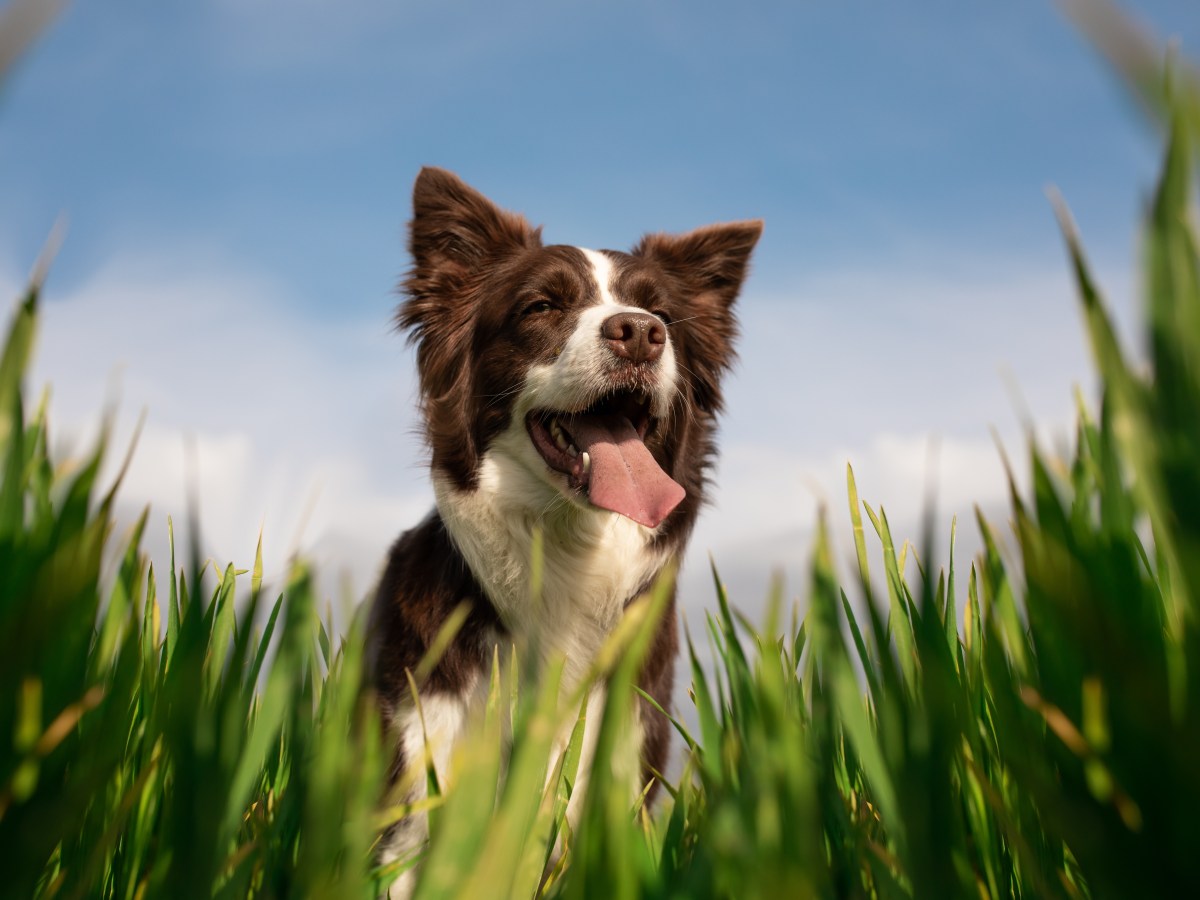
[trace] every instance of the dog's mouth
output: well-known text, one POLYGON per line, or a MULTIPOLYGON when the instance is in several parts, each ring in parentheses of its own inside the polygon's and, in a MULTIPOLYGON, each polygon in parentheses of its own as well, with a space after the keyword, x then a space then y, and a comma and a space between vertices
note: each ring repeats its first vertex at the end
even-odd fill
POLYGON ((585 495, 592 505, 618 513, 648 527, 657 527, 684 498, 685 490, 664 471, 644 443, 658 425, 657 419, 651 415, 649 397, 643 393, 622 391, 609 394, 579 413, 535 409, 526 418, 526 426, 534 447, 551 469, 565 476, 569 487, 585 495))

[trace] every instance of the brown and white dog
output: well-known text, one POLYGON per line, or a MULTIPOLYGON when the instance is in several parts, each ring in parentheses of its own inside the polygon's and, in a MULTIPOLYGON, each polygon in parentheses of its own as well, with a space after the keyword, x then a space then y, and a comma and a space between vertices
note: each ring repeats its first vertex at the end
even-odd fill
MULTIPOLYGON (((697 517, 715 450, 715 417, 721 407, 721 378, 734 359, 734 304, 763 225, 758 220, 711 226, 678 236, 648 235, 629 253, 542 244, 539 229, 497 206, 447 171, 425 167, 415 182, 409 244, 413 260, 397 322, 417 347, 421 402, 437 506, 420 525, 401 535, 392 548, 372 609, 368 656, 373 682, 396 745, 393 779, 429 745, 440 777, 445 778, 454 746, 485 701, 494 647, 515 643, 566 657, 565 685, 577 686, 629 603, 647 590, 666 566, 679 561, 697 517), (415 712, 405 671, 414 670, 451 612, 465 602, 470 615, 420 690, 424 724, 415 712), (530 601, 529 574, 533 535, 539 527, 545 536, 542 603, 530 601)), ((673 599, 641 674, 640 686, 665 708, 670 702, 678 641, 673 599)), ((634 725, 645 775, 665 767, 670 724, 643 701, 634 725)), ((383 856, 392 860, 423 841, 426 824, 416 815, 390 831, 383 856)), ((588 765, 595 730, 584 739, 584 766, 588 765)), ((597 686, 588 705, 602 703, 603 687, 597 686)))

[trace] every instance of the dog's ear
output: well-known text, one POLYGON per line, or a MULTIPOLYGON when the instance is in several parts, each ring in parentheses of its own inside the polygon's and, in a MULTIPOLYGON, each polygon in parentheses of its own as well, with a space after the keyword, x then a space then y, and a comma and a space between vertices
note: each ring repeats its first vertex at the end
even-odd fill
POLYGON ((413 192, 413 218, 410 225, 409 246, 414 264, 409 286, 410 293, 418 293, 424 288, 436 288, 446 280, 452 281, 467 275, 494 255, 540 244, 540 233, 521 216, 502 210, 451 172, 436 167, 423 167, 416 180, 413 192))
POLYGON ((482 273, 489 262, 540 243, 540 233, 521 216, 502 210, 451 172, 427 166, 420 171, 413 189, 413 216, 409 229, 409 248, 414 262, 402 286, 407 298, 396 314, 397 325, 417 347, 423 409, 435 467, 452 476, 462 486, 468 486, 474 477, 477 449, 470 421, 473 393, 471 381, 473 332, 482 273))
POLYGON ((502 210, 451 172, 433 167, 424 167, 414 183, 413 200, 414 213, 409 228, 409 246, 414 263, 401 287, 409 298, 398 311, 397 324, 401 330, 409 331, 411 340, 419 344, 436 329, 444 339, 467 324, 472 315, 471 278, 490 260, 540 243, 540 229, 532 228, 523 217, 502 210))
POLYGON ((707 226, 681 235, 647 234, 631 253, 656 266, 674 287, 674 291, 687 308, 688 328, 671 334, 692 349, 688 363, 694 377, 693 386, 696 401, 705 411, 716 412, 721 406, 720 377, 736 358, 733 345, 738 331, 732 309, 748 270, 749 258, 763 230, 761 219, 707 226))
POLYGON ((645 236, 633 250, 632 254, 654 262, 666 273, 683 284, 691 302, 727 308, 734 302, 748 269, 749 257, 763 230, 762 220, 750 220, 703 227, 682 235, 653 234, 645 236))

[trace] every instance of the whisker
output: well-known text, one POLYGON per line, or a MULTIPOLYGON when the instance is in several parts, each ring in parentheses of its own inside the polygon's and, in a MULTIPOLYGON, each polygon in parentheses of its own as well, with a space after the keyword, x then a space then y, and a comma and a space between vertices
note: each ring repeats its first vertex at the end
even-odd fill
POLYGON ((538 516, 539 520, 544 519, 549 512, 558 504, 566 504, 567 500, 562 494, 555 494, 541 511, 538 516))
POLYGON ((478 398, 486 401, 484 405, 485 409, 493 407, 505 398, 519 393, 522 386, 516 386, 505 391, 495 394, 486 394, 478 395, 478 398))
POLYGON ((676 366, 684 371, 696 381, 701 380, 696 372, 689 368, 676 358, 675 362, 676 366))

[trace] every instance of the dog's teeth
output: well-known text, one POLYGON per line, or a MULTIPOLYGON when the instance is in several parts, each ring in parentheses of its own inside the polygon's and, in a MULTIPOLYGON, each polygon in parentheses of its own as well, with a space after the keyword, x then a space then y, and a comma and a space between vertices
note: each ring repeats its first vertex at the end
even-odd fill
POLYGON ((591 463, 590 454, 585 451, 581 455, 581 472, 586 475, 590 472, 591 463))
POLYGON ((566 448, 566 452, 573 458, 577 457, 579 453, 578 449, 572 444, 566 448))
POLYGON ((552 419, 548 429, 559 450, 566 451, 568 447, 566 436, 562 429, 558 419, 552 419))

